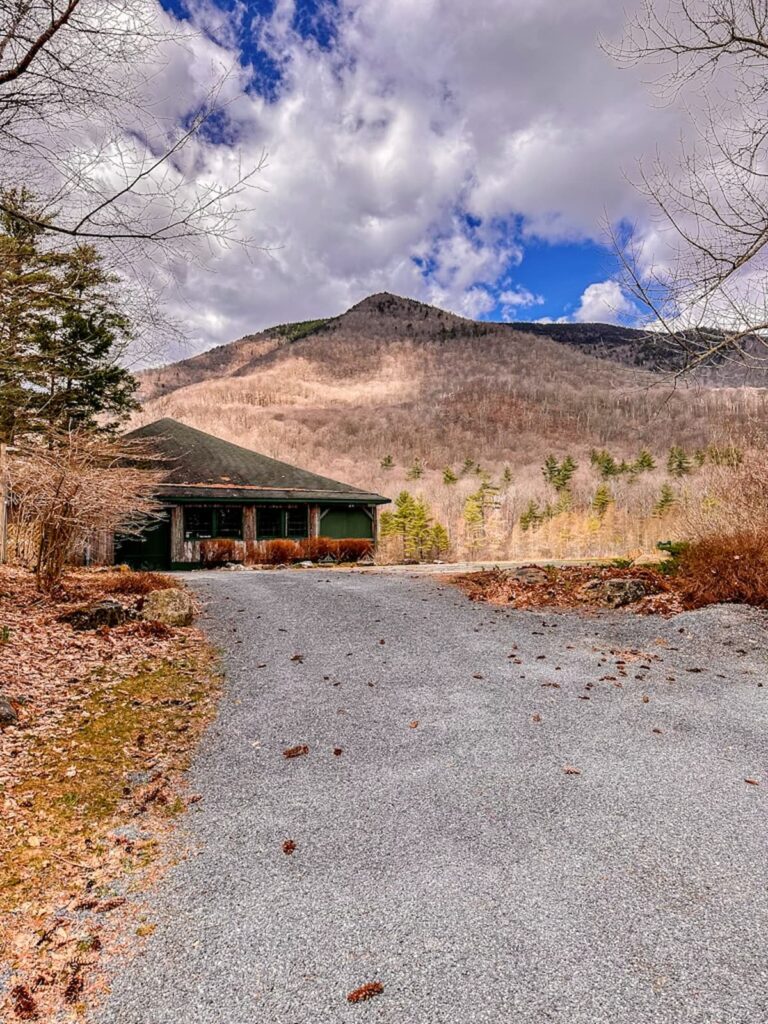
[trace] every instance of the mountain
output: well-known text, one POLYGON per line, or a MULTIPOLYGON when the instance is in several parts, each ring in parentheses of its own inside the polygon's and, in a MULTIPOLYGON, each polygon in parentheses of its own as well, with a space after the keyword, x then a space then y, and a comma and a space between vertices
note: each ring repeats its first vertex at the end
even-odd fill
POLYGON ((336 318, 275 327, 141 376, 144 404, 135 426, 166 415, 317 473, 394 496, 403 486, 424 494, 448 525, 459 523, 465 498, 481 477, 476 465, 498 482, 507 466, 513 483, 502 502, 508 524, 514 523, 528 501, 548 502, 554 497, 541 472, 547 455, 571 455, 579 465, 571 488, 574 507, 589 508, 597 481, 589 460, 591 449, 609 449, 616 459, 631 462, 642 447, 651 450, 659 470, 639 477, 628 475, 611 482, 616 503, 648 518, 663 482, 668 449, 677 444, 692 454, 745 433, 750 423, 768 413, 768 389, 677 383, 642 364, 652 362, 641 333, 603 325, 509 325, 471 321, 416 301, 384 293, 371 296, 336 318), (450 466, 460 481, 455 485, 443 485, 443 469, 450 466))

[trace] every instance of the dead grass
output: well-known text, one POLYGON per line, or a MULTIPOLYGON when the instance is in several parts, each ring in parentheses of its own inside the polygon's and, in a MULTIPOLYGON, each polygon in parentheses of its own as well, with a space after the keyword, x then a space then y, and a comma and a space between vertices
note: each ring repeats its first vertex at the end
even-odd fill
POLYGON ((695 608, 714 603, 742 603, 764 608, 768 607, 768 533, 761 531, 744 531, 736 534, 706 537, 691 543, 680 557, 679 578, 676 582, 687 608, 695 608))
POLYGON ((20 712, 20 725, 0 732, 0 947, 10 978, 1 1019, 79 1020, 106 984, 99 960, 104 951, 114 951, 131 933, 148 935, 152 925, 135 917, 141 911, 124 897, 149 883, 165 862, 165 839, 175 815, 192 799, 184 791, 183 771, 214 706, 218 680, 212 651, 196 629, 145 629, 146 623, 76 634, 59 620, 60 611, 84 595, 101 596, 108 591, 98 583, 115 574, 79 573, 65 580, 68 597, 55 602, 42 599, 25 573, 0 570, 0 621, 13 622, 8 641, 0 646, 9 685, 2 688, 20 712))
POLYGON ((167 589, 178 589, 182 586, 179 581, 170 576, 160 573, 125 570, 101 574, 99 585, 103 587, 104 593, 119 595, 145 595, 156 590, 167 589))

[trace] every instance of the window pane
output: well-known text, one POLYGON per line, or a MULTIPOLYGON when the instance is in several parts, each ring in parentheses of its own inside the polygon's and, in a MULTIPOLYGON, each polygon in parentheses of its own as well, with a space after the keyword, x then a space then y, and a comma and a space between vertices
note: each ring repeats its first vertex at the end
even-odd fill
POLYGON ((259 507, 256 514, 257 518, 257 536, 261 539, 268 539, 283 537, 282 526, 283 513, 280 508, 259 507))
POLYGON ((303 538, 308 536, 308 509, 304 506, 303 508, 289 509, 287 513, 287 537, 293 537, 303 538))
POLYGON ((213 510, 208 507, 186 507, 184 511, 184 534, 186 540, 203 539, 210 539, 213 535, 213 510))
POLYGON ((216 532, 217 536, 223 538, 242 539, 242 528, 243 512, 241 506, 221 506, 217 511, 217 528, 216 532))

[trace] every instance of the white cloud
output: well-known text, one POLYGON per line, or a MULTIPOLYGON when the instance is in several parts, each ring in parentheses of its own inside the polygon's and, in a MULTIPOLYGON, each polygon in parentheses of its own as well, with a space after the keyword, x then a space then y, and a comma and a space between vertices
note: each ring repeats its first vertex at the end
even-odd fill
MULTIPOLYGON (((510 283, 510 271, 523 261, 525 241, 533 234, 552 241, 601 238, 603 216, 642 219, 644 210, 622 171, 634 158, 677 137, 676 114, 654 108, 636 74, 617 70, 597 46, 597 33, 618 36, 624 16, 620 7, 593 0, 554 5, 548 0, 418 0, 340 0, 337 43, 325 51, 292 31, 293 0, 279 0, 272 15, 254 19, 254 30, 284 72, 277 98, 269 101, 244 88, 245 73, 237 72, 227 84, 228 114, 236 144, 196 145, 185 164, 202 178, 230 181, 238 165, 255 163, 265 148, 270 160, 259 182, 269 191, 252 194, 252 211, 242 218, 242 233, 270 251, 255 251, 249 261, 237 247, 222 251, 212 271, 193 262, 181 266, 172 305, 187 327, 194 348, 225 341, 273 323, 337 313, 372 291, 387 289, 437 303, 470 317, 491 312, 500 288, 503 316, 540 303, 540 297, 510 283)), ((196 15, 208 34, 153 79, 154 100, 171 116, 184 110, 187 96, 198 94, 213 64, 235 60, 232 37, 208 0, 196 0, 196 15)), ((613 308, 622 311, 620 290, 614 282, 598 282, 585 290, 576 319, 605 319, 613 308)))
POLYGON ((592 322, 617 323, 621 322, 622 317, 637 312, 636 308, 630 299, 626 296, 618 282, 611 280, 592 283, 582 293, 580 303, 572 317, 574 321, 584 323, 592 322))

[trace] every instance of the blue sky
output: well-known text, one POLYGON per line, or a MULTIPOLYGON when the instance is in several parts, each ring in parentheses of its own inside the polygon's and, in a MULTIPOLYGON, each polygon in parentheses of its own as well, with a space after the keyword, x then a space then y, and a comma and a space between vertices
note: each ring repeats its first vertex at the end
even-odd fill
POLYGON ((201 347, 277 322, 336 313, 373 291, 391 290, 482 319, 593 319, 633 323, 639 314, 622 287, 614 254, 606 243, 606 224, 633 224, 640 240, 654 237, 643 202, 627 179, 639 159, 671 143, 679 126, 674 116, 655 107, 639 77, 616 68, 598 45, 598 36, 617 37, 624 15, 596 0, 573 0, 565 8, 539 0, 323 0, 161 0, 169 13, 201 30, 195 62, 237 69, 228 85, 227 130, 208 137, 204 160, 220 176, 265 152, 268 158, 243 229, 265 250, 247 262, 228 254, 208 283, 192 268, 187 282, 184 313, 201 347))

